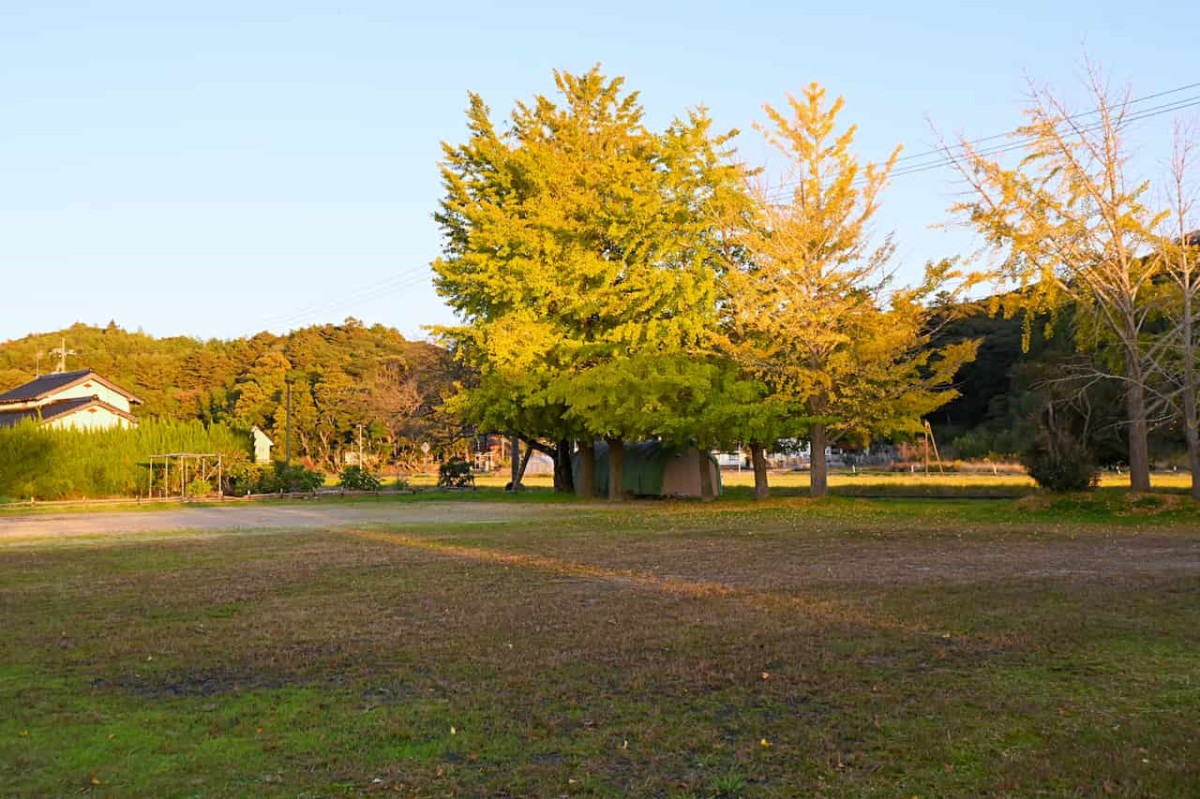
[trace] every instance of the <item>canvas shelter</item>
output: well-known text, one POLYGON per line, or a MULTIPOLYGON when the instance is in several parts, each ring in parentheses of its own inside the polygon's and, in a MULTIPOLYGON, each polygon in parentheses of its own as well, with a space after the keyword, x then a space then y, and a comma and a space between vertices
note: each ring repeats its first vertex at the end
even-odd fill
MULTIPOLYGON (((623 449, 622 476, 624 492, 633 496, 650 497, 701 497, 701 491, 697 449, 690 447, 683 450, 667 446, 658 439, 626 444, 623 449)), ((598 441, 595 445, 595 469, 594 490, 599 497, 608 493, 608 445, 598 441)), ((718 462, 709 454, 708 459, 714 494, 719 496, 722 489, 718 462)), ((573 477, 577 483, 581 478, 580 458, 577 452, 572 458, 573 477)))
POLYGON ((529 457, 523 476, 549 476, 554 474, 554 460, 550 456, 540 452, 533 452, 529 457))

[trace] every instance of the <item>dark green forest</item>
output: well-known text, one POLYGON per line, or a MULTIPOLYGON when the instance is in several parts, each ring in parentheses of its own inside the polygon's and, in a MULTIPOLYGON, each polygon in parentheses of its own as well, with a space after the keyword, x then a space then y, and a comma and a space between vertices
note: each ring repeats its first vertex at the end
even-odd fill
MULTIPOLYGON (((961 368, 955 381, 959 396, 928 416, 937 438, 951 458, 1017 461, 1026 452, 1049 408, 1080 437, 1098 466, 1115 467, 1125 466, 1128 448, 1120 379, 1098 375, 1094 366, 1108 356, 1102 345, 1094 352, 1079 353, 1075 343, 1071 309, 1067 306, 1055 320, 1045 315, 1027 320, 1023 314, 1008 317, 996 312, 991 298, 952 307, 937 340, 978 339, 980 344, 976 359, 961 368), (1028 334, 1028 345, 1021 344, 1028 334)), ((1179 466, 1187 460, 1177 419, 1160 411, 1150 437, 1151 453, 1159 467, 1179 466)))
POLYGON ((140 332, 128 332, 112 322, 104 328, 77 324, 65 330, 32 335, 0 344, 0 392, 21 384, 54 367, 50 353, 63 340, 75 354, 68 357, 67 369, 92 368, 145 401, 134 410, 140 419, 227 425, 245 430, 256 424, 276 441, 275 456, 284 457, 289 387, 291 399, 293 458, 321 471, 340 471, 344 452, 357 447, 359 425, 363 426, 364 450, 389 461, 417 457, 422 440, 441 447, 458 436, 435 411, 457 377, 453 363, 443 350, 423 342, 407 341, 396 329, 347 319, 343 324, 306 327, 281 336, 263 332, 246 338, 204 341, 188 337, 157 338, 140 332))

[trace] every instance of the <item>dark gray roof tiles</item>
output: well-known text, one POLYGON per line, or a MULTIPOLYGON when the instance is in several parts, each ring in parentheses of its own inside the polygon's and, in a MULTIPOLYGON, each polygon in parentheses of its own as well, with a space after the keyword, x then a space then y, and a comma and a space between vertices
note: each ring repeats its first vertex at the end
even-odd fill
POLYGON ((97 374, 93 370, 87 369, 38 376, 32 381, 0 395, 0 406, 9 403, 34 401, 49 396, 55 392, 89 380, 96 382, 127 397, 131 403, 140 404, 141 400, 97 374))
POLYGON ((93 405, 107 409, 116 414, 131 420, 133 416, 92 396, 68 399, 51 402, 37 407, 6 410, 0 410, 0 427, 14 427, 26 418, 36 421, 48 422, 86 407, 93 405))

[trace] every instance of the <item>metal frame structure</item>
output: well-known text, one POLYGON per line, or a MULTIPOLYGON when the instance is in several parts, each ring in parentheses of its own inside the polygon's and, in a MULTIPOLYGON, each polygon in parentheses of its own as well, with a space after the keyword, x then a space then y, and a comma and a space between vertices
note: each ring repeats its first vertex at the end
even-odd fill
POLYGON ((223 499, 223 455, 218 453, 169 453, 149 456, 149 466, 150 470, 147 496, 152 499, 157 496, 164 499, 177 497, 182 501, 186 501, 189 476, 189 465, 192 466, 191 479, 211 480, 215 475, 218 497, 223 499), (178 493, 173 492, 171 464, 174 462, 178 481, 178 493), (161 465, 161 480, 155 480, 159 471, 161 465))

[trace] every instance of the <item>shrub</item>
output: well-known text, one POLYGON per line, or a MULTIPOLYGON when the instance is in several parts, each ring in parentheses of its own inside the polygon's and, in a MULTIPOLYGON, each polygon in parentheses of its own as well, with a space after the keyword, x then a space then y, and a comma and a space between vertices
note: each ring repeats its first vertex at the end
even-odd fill
POLYGON ((270 465, 241 464, 234 468, 225 470, 229 494, 242 495, 249 493, 268 493, 302 491, 312 491, 324 485, 324 476, 321 472, 308 469, 301 465, 287 466, 281 462, 276 462, 270 465))
POLYGON ((352 465, 343 470, 340 476, 339 483, 341 488, 349 490, 378 491, 383 485, 378 478, 360 466, 352 465))
MULTIPOLYGON (((0 494, 24 499, 32 496, 42 500, 69 498, 144 495, 150 486, 150 455, 177 452, 221 453, 226 471, 237 470, 246 460, 249 450, 249 438, 246 432, 221 424, 203 425, 199 422, 172 422, 146 419, 135 428, 115 428, 93 431, 62 430, 43 427, 29 420, 15 427, 0 429, 0 494)), ((160 458, 154 486, 156 496, 163 490, 160 458)), ((179 493, 178 477, 172 466, 172 496, 179 493)))
POLYGON ((1065 428, 1043 424, 1039 428, 1032 442, 1022 454, 1021 461, 1030 475, 1040 487, 1055 492, 1070 492, 1087 490, 1096 486, 1099 480, 1099 473, 1094 454, 1086 442, 1065 428))
POLYGON ((294 491, 314 491, 325 484, 325 475, 320 471, 309 469, 301 465, 285 465, 280 462, 275 463, 275 483, 278 487, 274 489, 287 492, 294 491))
POLYGON ((439 465, 438 487, 447 488, 474 487, 474 477, 472 473, 470 464, 462 458, 454 457, 439 465))
POLYGON ((209 480, 195 479, 188 483, 186 490, 186 496, 195 498, 207 496, 215 492, 209 480))

